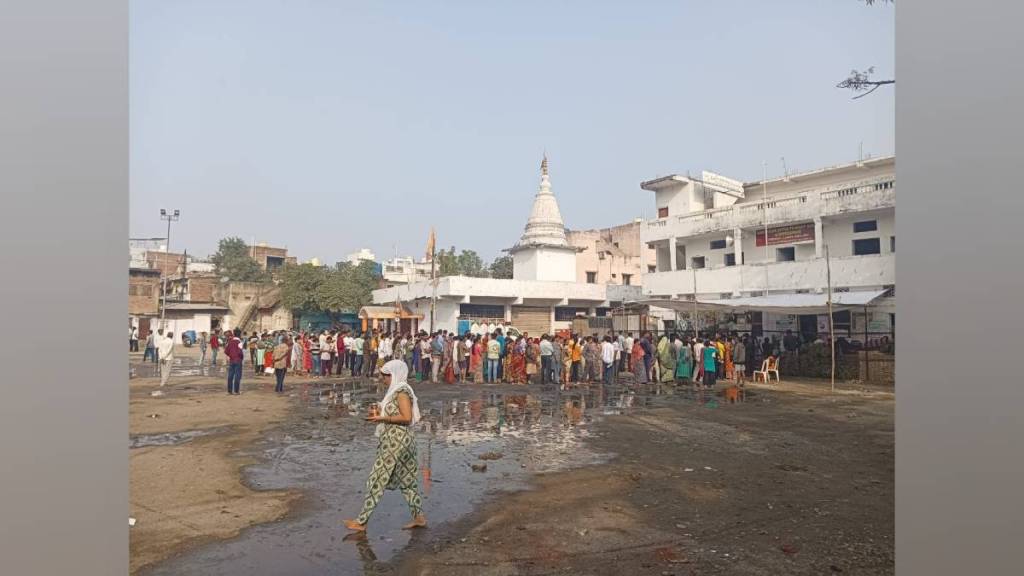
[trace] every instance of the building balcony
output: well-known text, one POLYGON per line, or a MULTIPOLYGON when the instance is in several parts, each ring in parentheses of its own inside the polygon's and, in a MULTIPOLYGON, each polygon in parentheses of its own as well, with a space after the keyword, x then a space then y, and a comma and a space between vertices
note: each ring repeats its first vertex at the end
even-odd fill
POLYGON ((889 176, 845 185, 784 196, 769 197, 766 211, 764 202, 753 202, 645 221, 641 228, 642 243, 648 244, 674 238, 683 238, 733 230, 737 228, 748 229, 764 226, 766 215, 769 226, 810 221, 816 218, 895 207, 895 187, 893 178, 889 176))
MULTIPOLYGON (((694 284, 696 275, 696 292, 703 298, 716 299, 764 292, 766 283, 770 292, 806 290, 812 292, 827 290, 827 267, 824 257, 809 260, 751 264, 738 266, 670 271, 643 274, 643 298, 669 298, 694 294, 694 284)), ((890 254, 864 256, 853 256, 832 258, 830 264, 833 290, 855 289, 895 285, 895 254, 890 254)))

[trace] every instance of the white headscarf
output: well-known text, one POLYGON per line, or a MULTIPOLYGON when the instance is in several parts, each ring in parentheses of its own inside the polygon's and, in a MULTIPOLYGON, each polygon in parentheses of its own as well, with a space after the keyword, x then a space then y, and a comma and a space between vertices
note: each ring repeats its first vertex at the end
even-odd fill
MULTIPOLYGON (((398 391, 405 391, 410 396, 412 403, 412 418, 409 427, 416 424, 421 420, 421 416, 418 406, 418 400, 412 388, 407 382, 408 372, 408 366, 404 361, 398 360, 392 360, 385 363, 381 368, 381 373, 391 375, 391 383, 381 402, 382 407, 387 405, 398 391)), ((383 423, 377 425, 376 434, 378 437, 383 431, 383 423)))

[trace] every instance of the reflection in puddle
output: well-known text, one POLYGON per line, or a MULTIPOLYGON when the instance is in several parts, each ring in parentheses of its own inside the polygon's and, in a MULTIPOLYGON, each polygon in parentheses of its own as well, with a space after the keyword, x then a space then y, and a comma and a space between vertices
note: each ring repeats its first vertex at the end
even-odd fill
MULTIPOLYGON (((299 385, 296 394, 302 408, 288 424, 273 432, 253 454, 261 463, 246 469, 245 482, 256 489, 302 489, 307 494, 303 506, 285 520, 248 529, 238 539, 210 544, 144 573, 161 575, 182 574, 238 575, 263 574, 345 574, 377 569, 419 535, 398 529, 407 521, 408 509, 399 493, 387 492, 371 519, 369 535, 363 540, 346 541, 341 519, 354 516, 362 504, 364 485, 377 448, 372 426, 363 421, 370 404, 379 400, 383 392, 374 381, 341 381, 299 385)), ((469 513, 485 495, 526 488, 532 474, 603 463, 612 455, 597 452, 588 442, 594 425, 610 413, 627 415, 649 408, 673 390, 654 384, 638 387, 593 385, 563 391, 552 387, 417 386, 422 420, 416 432, 424 510, 433 527, 469 513)))
POLYGON ((130 448, 138 448, 150 446, 167 446, 183 444, 200 437, 211 435, 226 431, 227 427, 216 428, 146 435, 135 435, 130 437, 130 448))

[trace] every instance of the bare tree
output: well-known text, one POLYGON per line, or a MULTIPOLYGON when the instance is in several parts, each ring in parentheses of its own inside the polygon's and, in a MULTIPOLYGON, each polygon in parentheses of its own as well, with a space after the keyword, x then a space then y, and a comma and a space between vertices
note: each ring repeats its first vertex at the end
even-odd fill
MULTIPOLYGON (((858 99, 868 95, 884 85, 895 84, 895 79, 874 80, 870 77, 874 72, 874 67, 872 66, 863 71, 852 70, 848 78, 837 84, 837 88, 845 89, 849 89, 858 94, 852 99, 858 99)), ((873 5, 877 2, 880 3, 894 3, 896 0, 861 0, 867 5, 873 5)))

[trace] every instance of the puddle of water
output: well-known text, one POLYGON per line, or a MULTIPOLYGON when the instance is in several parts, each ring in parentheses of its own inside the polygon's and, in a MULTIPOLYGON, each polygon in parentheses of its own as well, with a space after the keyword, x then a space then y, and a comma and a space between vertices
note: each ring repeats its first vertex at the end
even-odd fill
MULTIPOLYGON (((210 376, 221 376, 226 378, 226 368, 223 361, 219 361, 217 367, 209 364, 200 365, 197 358, 183 357, 175 357, 172 368, 171 378, 178 376, 187 377, 210 376)), ((154 378, 160 376, 158 364, 148 361, 129 362, 129 378, 154 378)))
MULTIPOLYGON (((235 540, 208 545, 145 572, 157 576, 177 574, 235 575, 266 574, 347 574, 374 570, 375 563, 387 561, 420 535, 399 529, 408 519, 408 509, 399 492, 386 491, 370 522, 369 534, 364 540, 344 541, 343 519, 357 516, 362 503, 366 478, 377 450, 372 426, 363 421, 369 404, 381 398, 376 383, 351 381, 302 385, 297 393, 302 408, 297 418, 265 439, 253 454, 262 462, 245 470, 246 482, 255 489, 303 489, 307 495, 304 505, 287 520, 251 528, 235 540)), ((466 386, 417 390, 423 419, 416 434, 424 512, 434 526, 464 515, 491 492, 524 489, 532 474, 602 463, 612 455, 596 452, 588 443, 594 425, 607 414, 631 414, 657 404, 672 391, 654 384, 630 390, 622 385, 608 388, 597 384, 567 391, 520 387, 483 388, 466 386), (501 453, 501 458, 482 460, 478 456, 490 453, 501 453), (473 472, 472 465, 487 464, 486 472, 473 472)))
POLYGON ((184 444, 197 438, 227 431, 227 427, 216 428, 146 435, 135 435, 130 437, 130 448, 138 448, 152 446, 167 446, 184 444))

